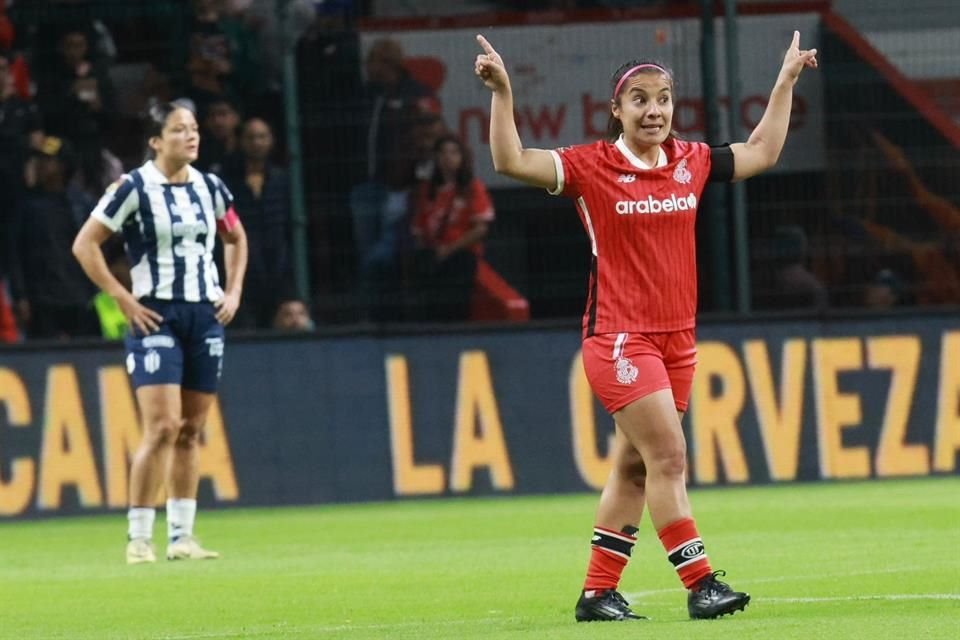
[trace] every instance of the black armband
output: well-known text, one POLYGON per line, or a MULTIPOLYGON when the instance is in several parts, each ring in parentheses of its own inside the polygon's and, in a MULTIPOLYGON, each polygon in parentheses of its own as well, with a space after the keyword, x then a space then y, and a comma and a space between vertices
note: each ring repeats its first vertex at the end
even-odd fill
POLYGON ((728 182, 732 181, 734 174, 734 156, 729 144, 725 144, 720 146, 710 146, 711 164, 711 170, 708 178, 708 182, 728 182))

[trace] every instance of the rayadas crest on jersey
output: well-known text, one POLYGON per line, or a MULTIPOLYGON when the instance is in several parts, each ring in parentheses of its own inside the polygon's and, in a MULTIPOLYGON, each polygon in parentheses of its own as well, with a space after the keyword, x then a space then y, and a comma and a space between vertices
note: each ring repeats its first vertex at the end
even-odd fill
POLYGON ((661 213, 669 213, 679 211, 691 211, 697 208, 697 197, 692 193, 686 196, 677 198, 676 194, 671 194, 669 198, 657 199, 649 194, 645 200, 629 201, 620 200, 616 204, 616 212, 621 215, 661 213))
POLYGON ((205 221, 200 220, 195 222, 174 222, 171 227, 172 235, 181 239, 181 241, 173 246, 174 254, 181 257, 186 257, 202 255, 206 251, 206 247, 202 243, 198 242, 198 237, 208 233, 209 229, 205 221))

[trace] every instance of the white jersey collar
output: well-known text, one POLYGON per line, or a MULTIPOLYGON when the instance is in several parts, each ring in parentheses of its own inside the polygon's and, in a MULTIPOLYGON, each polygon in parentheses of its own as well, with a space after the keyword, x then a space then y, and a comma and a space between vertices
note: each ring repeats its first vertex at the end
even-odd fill
MULTIPOLYGON (((179 183, 172 183, 162 172, 156 165, 153 158, 145 162, 141 169, 141 171, 144 176, 146 182, 151 182, 159 184, 181 184, 179 183)), ((188 170, 187 183, 194 183, 198 181, 199 173, 192 165, 188 165, 188 170)))
MULTIPOLYGON (((649 170, 653 168, 634 154, 626 144, 622 133, 614 144, 633 166, 643 170, 649 170)), ((667 157, 662 145, 659 148, 659 156, 656 164, 656 168, 666 166, 668 162, 667 157)))

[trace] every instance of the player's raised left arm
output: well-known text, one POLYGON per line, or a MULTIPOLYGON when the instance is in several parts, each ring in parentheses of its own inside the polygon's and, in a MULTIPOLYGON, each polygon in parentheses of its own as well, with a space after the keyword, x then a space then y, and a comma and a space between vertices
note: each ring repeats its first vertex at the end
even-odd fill
POLYGON ((792 42, 785 55, 783 63, 762 118, 745 143, 737 143, 730 145, 734 158, 734 181, 742 180, 761 173, 775 165, 781 153, 789 126, 793 96, 793 89, 803 68, 808 67, 814 68, 818 66, 815 49, 803 50, 799 48, 799 32, 795 30, 792 42))

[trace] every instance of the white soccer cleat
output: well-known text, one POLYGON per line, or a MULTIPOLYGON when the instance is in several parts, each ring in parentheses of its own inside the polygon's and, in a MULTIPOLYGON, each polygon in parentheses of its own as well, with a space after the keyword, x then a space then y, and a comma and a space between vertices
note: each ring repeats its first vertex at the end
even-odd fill
POLYGON ((126 548, 126 560, 128 565, 132 565, 146 563, 153 563, 157 561, 152 543, 149 539, 138 538, 129 541, 126 548))
POLYGON ((168 544, 166 554, 167 560, 192 560, 215 559, 220 557, 220 553, 202 548, 197 540, 192 536, 182 536, 175 541, 168 544))

